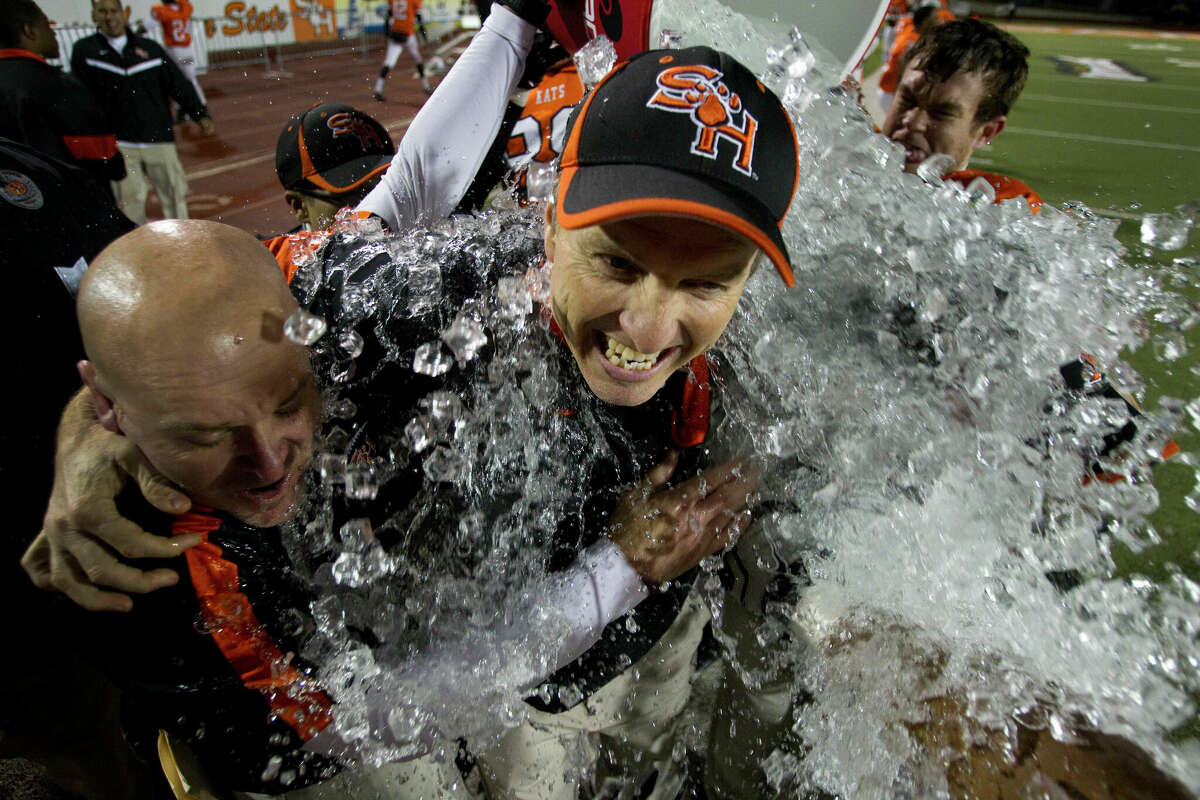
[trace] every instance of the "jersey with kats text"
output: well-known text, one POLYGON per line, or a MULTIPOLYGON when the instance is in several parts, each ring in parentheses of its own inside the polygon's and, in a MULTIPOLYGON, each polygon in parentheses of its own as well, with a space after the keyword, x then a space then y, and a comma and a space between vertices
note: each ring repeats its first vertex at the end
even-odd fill
POLYGON ((583 90, 575 64, 568 62, 565 66, 549 71, 538 85, 530 91, 521 115, 513 127, 507 146, 507 158, 510 168, 518 168, 532 161, 548 163, 559 155, 564 145, 567 125, 572 111, 582 98, 583 90))

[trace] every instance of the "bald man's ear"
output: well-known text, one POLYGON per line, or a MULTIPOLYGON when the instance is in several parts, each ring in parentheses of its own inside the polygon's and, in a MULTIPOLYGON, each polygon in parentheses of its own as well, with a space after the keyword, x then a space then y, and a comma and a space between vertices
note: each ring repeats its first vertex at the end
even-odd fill
POLYGON ((303 225, 309 222, 307 209, 300 193, 288 189, 285 193, 285 201, 288 205, 291 211, 301 225, 303 225))
POLYGON ((113 400, 103 392, 99 385, 95 368, 91 361, 82 360, 77 363, 77 369, 83 382, 88 388, 99 424, 108 431, 119 434, 123 433, 119 425, 113 400))

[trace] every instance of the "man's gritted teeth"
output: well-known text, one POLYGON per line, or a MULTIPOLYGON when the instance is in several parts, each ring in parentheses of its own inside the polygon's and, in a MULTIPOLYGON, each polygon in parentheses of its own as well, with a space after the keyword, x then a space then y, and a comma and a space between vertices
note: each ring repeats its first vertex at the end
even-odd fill
POLYGON ((674 347, 652 353, 644 353, 622 343, 607 334, 598 334, 598 340, 606 360, 610 363, 623 369, 634 371, 648 371, 658 364, 664 353, 675 351, 674 347))

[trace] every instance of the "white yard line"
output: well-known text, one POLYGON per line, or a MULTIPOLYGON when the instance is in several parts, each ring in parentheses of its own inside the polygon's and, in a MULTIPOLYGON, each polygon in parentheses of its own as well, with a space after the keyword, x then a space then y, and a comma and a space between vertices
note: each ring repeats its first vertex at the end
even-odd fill
POLYGON ((1121 138, 1106 137, 1075 133, 1067 133, 1026 128, 1009 125, 1005 128, 1006 132, 1074 141, 1085 141, 1179 151, 1190 152, 1200 152, 1200 146, 1182 145, 1121 138))
POLYGON ((1052 95, 1047 95, 1025 92, 1020 97, 1021 99, 1075 104, 1093 105, 1103 107, 1132 109, 1137 110, 1158 111, 1172 113, 1181 113, 1200 114, 1200 109, 1194 108, 1184 108, 1173 106, 1118 102, 1105 100, 1093 100, 1052 95))

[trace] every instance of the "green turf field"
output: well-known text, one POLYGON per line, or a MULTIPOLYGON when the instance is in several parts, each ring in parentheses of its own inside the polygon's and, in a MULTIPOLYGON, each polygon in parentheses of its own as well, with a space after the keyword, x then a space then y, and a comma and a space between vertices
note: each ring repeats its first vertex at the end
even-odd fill
MULTIPOLYGON (((1147 213, 1173 212, 1179 204, 1200 200, 1200 41, 1194 39, 1112 35, 1037 31, 1020 24, 1009 29, 1031 49, 1029 82, 1009 117, 1008 128, 971 160, 974 167, 1022 178, 1052 204, 1081 200, 1096 211, 1122 220, 1117 236, 1131 249, 1127 259, 1134 268, 1152 269, 1200 304, 1200 229, 1194 230, 1185 249, 1171 252, 1151 250, 1140 243, 1140 217, 1147 213), (1054 58, 1107 59, 1150 79, 1143 81, 1083 77, 1060 70, 1054 58)), ((1200 500, 1192 468, 1168 464, 1157 469, 1156 481, 1163 503, 1153 522, 1164 542, 1137 555, 1117 553, 1124 571, 1147 573, 1161 580, 1174 564, 1200 582, 1200 515, 1187 508, 1184 498, 1190 493, 1200 500)), ((1164 395, 1190 401, 1200 396, 1200 326, 1183 332, 1188 352, 1172 362, 1158 361, 1149 345, 1127 356, 1147 382, 1146 405, 1153 410, 1164 395)), ((1189 424, 1176 438, 1184 451, 1200 454, 1200 433, 1189 424)), ((863 64, 867 76, 880 67, 878 49, 863 64)), ((1154 334, 1166 333, 1164 325, 1150 325, 1154 334)))

